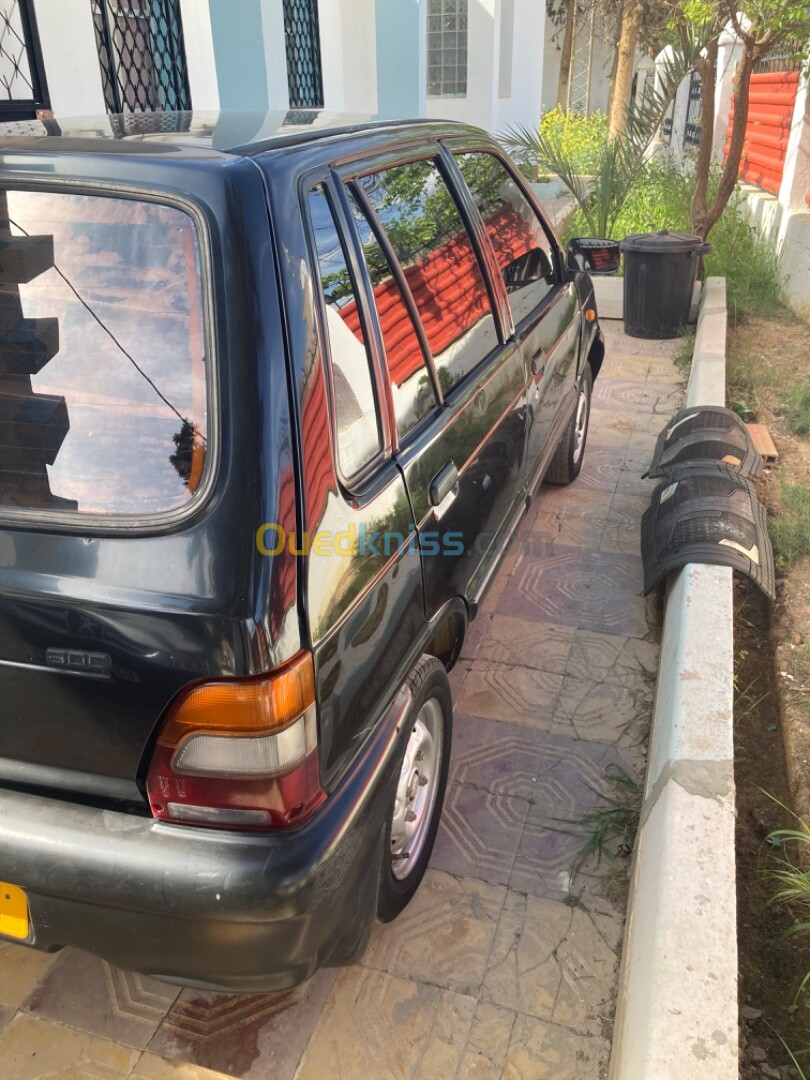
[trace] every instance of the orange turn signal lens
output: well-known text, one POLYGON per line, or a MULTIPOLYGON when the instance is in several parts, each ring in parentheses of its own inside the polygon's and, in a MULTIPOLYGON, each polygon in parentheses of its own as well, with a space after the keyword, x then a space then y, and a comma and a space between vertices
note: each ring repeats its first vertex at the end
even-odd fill
POLYGON ((596 313, 595 309, 587 309, 585 313, 585 317, 586 321, 590 323, 596 320, 596 313))
POLYGON ((279 730, 299 717, 315 702, 315 686, 312 654, 304 651, 284 666, 267 675, 217 682, 208 682, 192 688, 174 704, 159 735, 159 741, 163 746, 176 747, 187 734, 203 731, 224 735, 250 735, 267 734, 279 730))

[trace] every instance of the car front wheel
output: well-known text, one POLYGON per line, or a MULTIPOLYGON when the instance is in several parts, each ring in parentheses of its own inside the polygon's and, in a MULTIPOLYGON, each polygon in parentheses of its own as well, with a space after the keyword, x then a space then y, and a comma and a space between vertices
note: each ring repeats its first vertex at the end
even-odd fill
POLYGON ((592 389, 592 374, 590 364, 586 364, 580 383, 576 408, 566 428, 554 454, 545 479, 551 483, 561 485, 569 484, 576 479, 582 468, 589 423, 592 389))

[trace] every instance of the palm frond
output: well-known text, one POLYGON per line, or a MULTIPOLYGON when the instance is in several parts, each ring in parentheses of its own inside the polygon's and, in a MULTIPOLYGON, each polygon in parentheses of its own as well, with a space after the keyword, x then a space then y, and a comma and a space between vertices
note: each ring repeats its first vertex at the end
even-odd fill
POLYGON ((693 69, 705 42, 706 31, 699 28, 686 30, 671 48, 669 58, 659 67, 655 83, 629 111, 624 138, 607 137, 599 153, 593 177, 583 177, 578 174, 572 155, 559 134, 532 130, 523 125, 510 126, 501 135, 501 141, 518 160, 538 166, 542 171, 556 174, 571 194, 592 236, 611 237, 621 210, 632 188, 644 171, 651 146, 682 81, 693 69))

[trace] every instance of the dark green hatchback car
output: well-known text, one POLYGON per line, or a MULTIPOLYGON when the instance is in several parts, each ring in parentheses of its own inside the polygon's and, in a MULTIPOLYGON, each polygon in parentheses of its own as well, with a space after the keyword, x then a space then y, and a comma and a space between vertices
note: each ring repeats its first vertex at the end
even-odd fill
POLYGON ((0 137, 0 935, 48 951, 72 944, 161 979, 232 989, 279 989, 360 957, 374 920, 395 917, 419 886, 438 829, 451 747, 452 701, 447 677, 506 546, 542 478, 567 484, 583 464, 592 386, 605 352, 588 271, 616 269, 616 252, 606 241, 575 241, 566 255, 520 173, 488 135, 461 125, 403 121, 357 125, 296 113, 277 130, 253 137, 257 118, 162 116, 154 131, 117 117, 0 137))

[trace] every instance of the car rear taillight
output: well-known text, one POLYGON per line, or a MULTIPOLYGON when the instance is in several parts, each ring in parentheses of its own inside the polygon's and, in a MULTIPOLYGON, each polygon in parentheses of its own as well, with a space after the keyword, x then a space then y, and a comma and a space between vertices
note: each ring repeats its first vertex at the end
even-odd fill
POLYGON ((240 679, 225 679, 201 683, 182 693, 171 706, 159 733, 147 776, 147 792, 153 816, 161 820, 211 826, 262 829, 287 828, 303 822, 326 798, 319 779, 313 660, 310 652, 302 652, 287 664, 266 675, 240 679))

